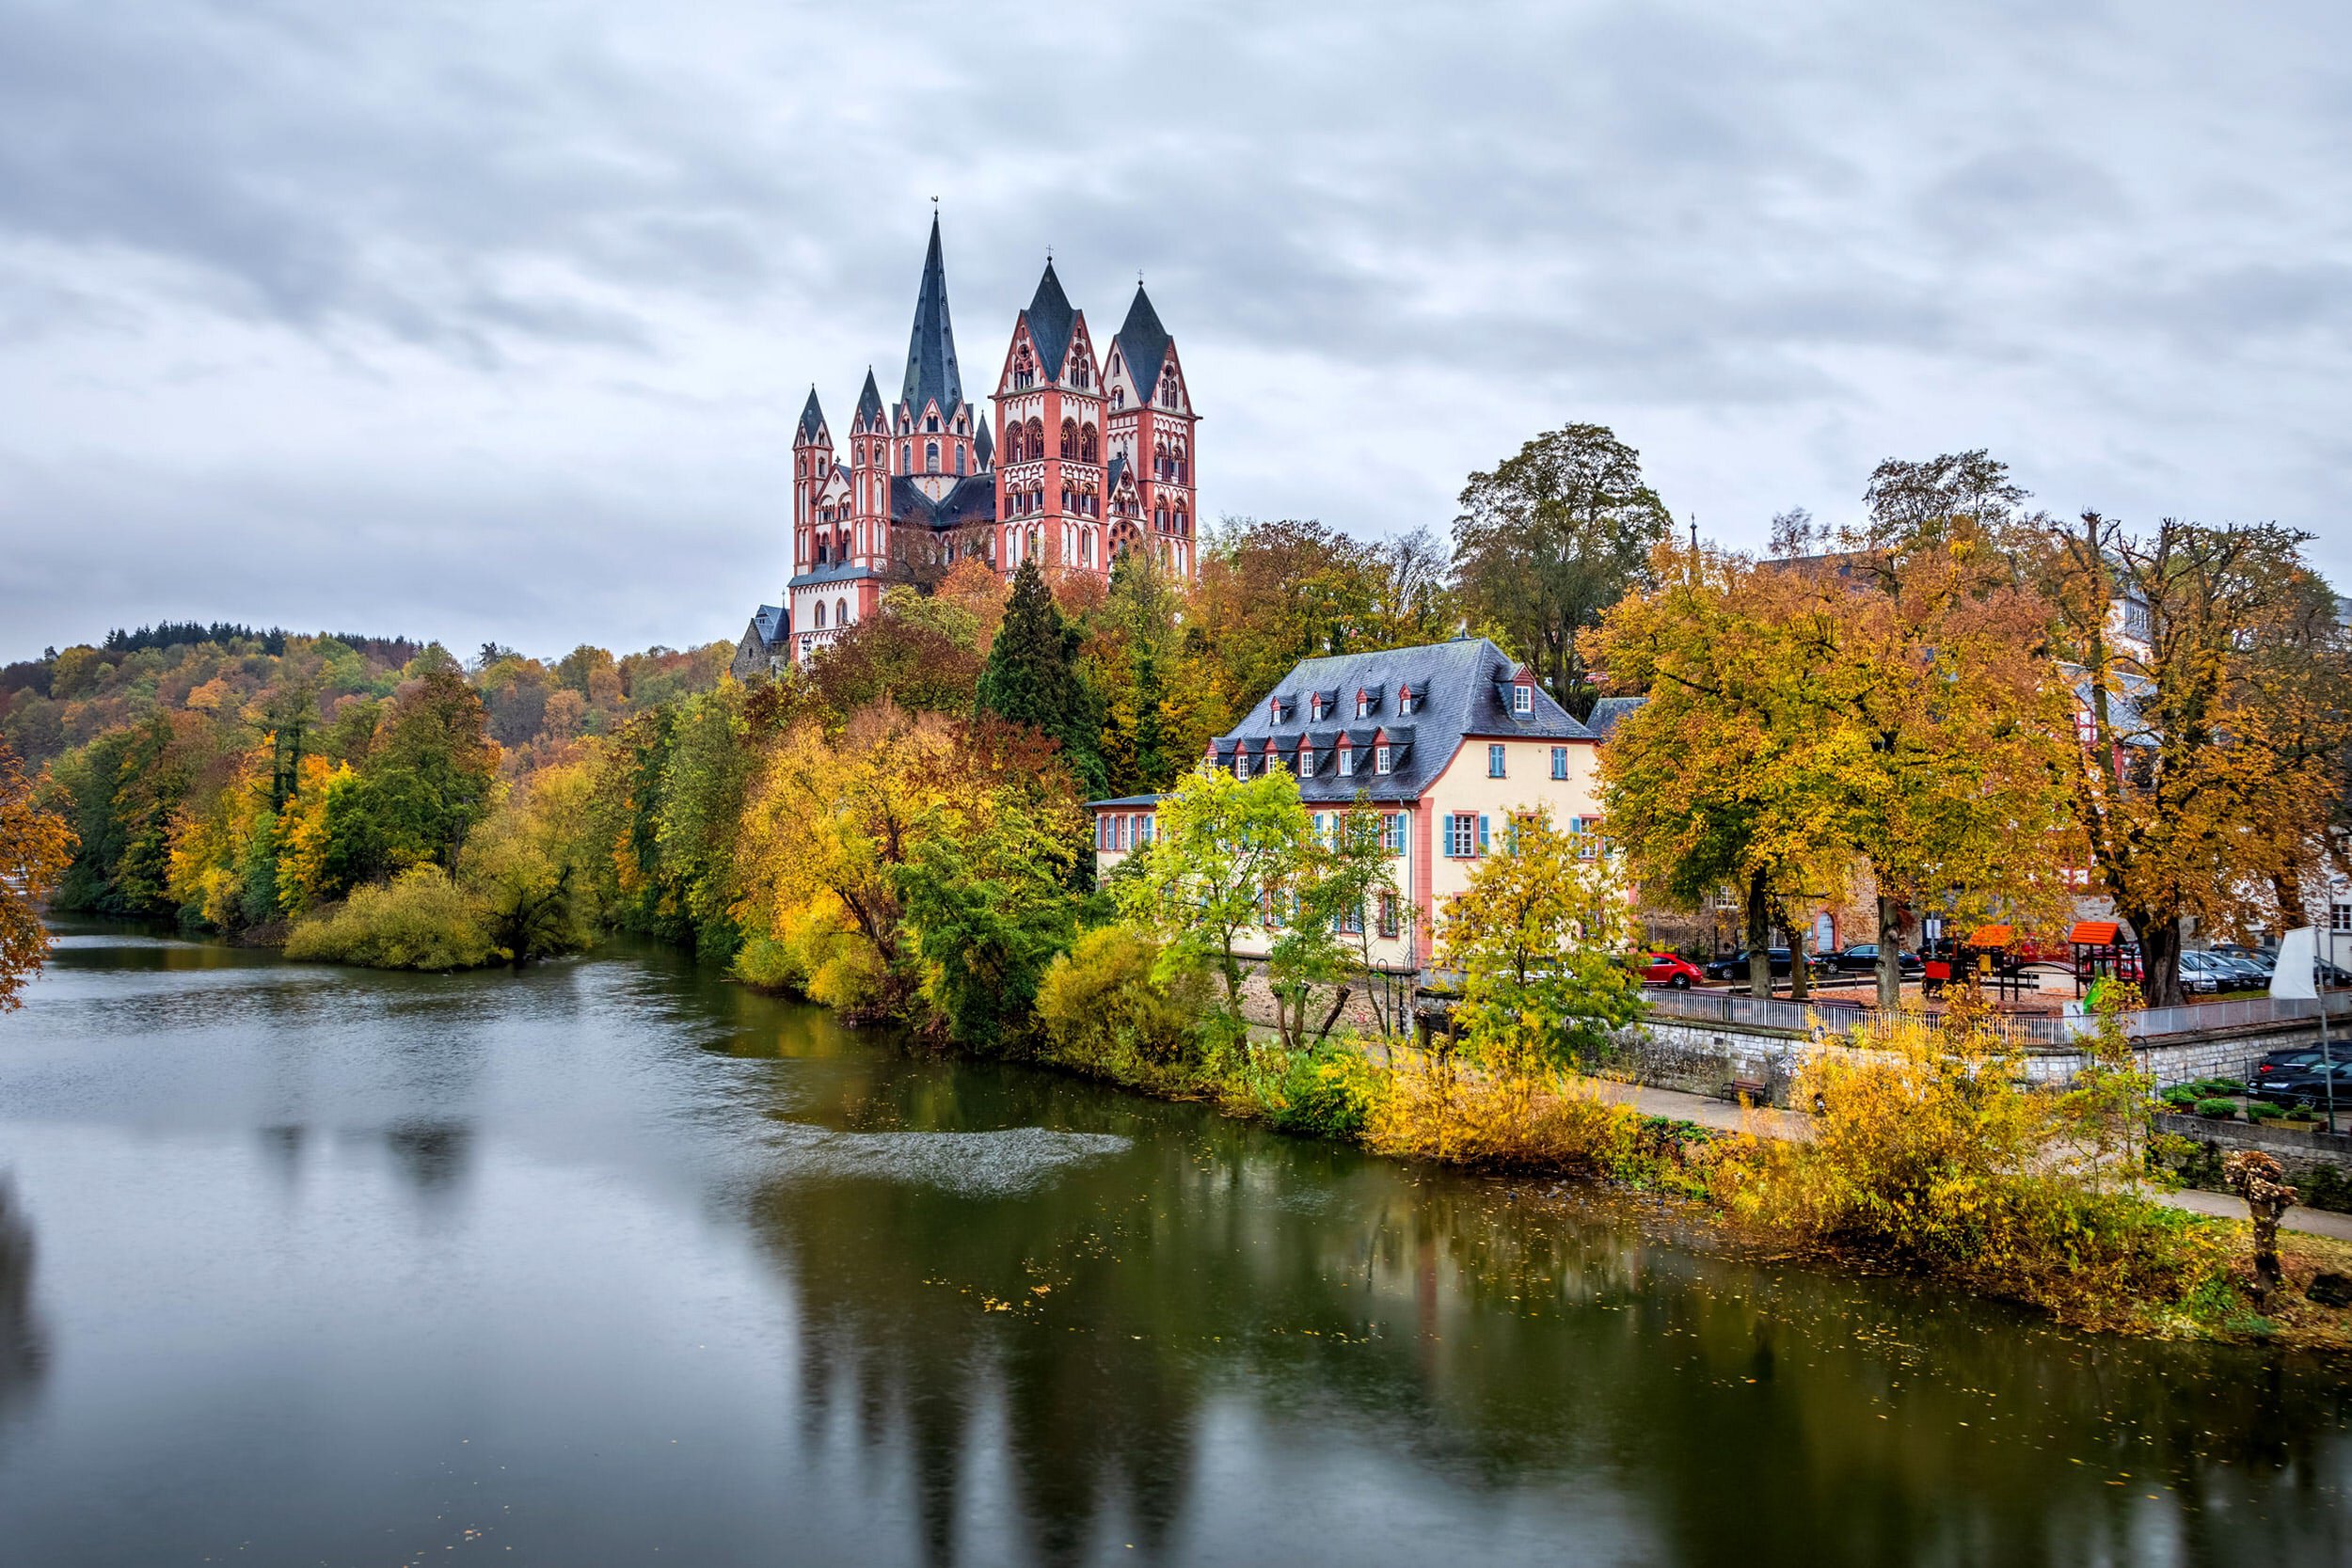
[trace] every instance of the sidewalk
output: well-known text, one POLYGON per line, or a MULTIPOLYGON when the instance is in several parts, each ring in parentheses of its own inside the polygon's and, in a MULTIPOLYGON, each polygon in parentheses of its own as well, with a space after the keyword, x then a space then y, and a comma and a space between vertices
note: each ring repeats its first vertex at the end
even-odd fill
MULTIPOLYGON (((1632 1105, 1645 1114, 1670 1117, 1717 1129, 1799 1139, 1811 1137, 1812 1118, 1800 1113, 1766 1108, 1744 1110, 1736 1103, 1707 1096, 1649 1086, 1603 1082, 1599 1086, 1605 1099, 1632 1105)), ((2149 1194, 2157 1201, 2184 1211, 2219 1218, 2244 1220, 2248 1217, 2244 1201, 2234 1195, 2185 1188, 2176 1192, 2149 1194)), ((2352 1214, 2297 1207, 2289 1210, 2280 1222, 2283 1229, 2352 1242, 2352 1214)))

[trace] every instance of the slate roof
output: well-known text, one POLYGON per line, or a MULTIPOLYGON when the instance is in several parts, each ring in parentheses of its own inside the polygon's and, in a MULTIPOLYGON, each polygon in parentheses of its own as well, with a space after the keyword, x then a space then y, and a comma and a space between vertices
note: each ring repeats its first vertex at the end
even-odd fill
POLYGON ((1147 402, 1152 396, 1170 341, 1140 282, 1126 317, 1115 340, 1141 397, 1147 402))
POLYGON ((1584 721, 1587 728, 1604 741, 1610 737, 1618 722, 1627 715, 1643 705, 1646 699, 1641 696, 1606 696, 1599 699, 1584 721))
POLYGON ((945 497, 935 502, 920 489, 913 476, 894 476, 891 482, 891 518, 894 525, 922 527, 940 531, 994 519, 996 502, 994 478, 984 474, 971 474, 961 477, 945 497))
POLYGON ((834 563, 814 568, 791 578, 787 586, 794 588, 855 580, 879 575, 872 568, 862 564, 834 563))
POLYGON ((814 440, 823 428, 824 420, 816 389, 813 385, 799 422, 798 433, 802 437, 814 440))
POLYGON ((752 629, 765 646, 771 648, 788 634, 788 614, 782 606, 761 605, 752 621, 752 629))
POLYGON ((978 420, 974 443, 979 467, 985 469, 992 464, 993 453, 993 439, 988 420, 984 418, 978 420))
POLYGON ((1044 378, 1051 382, 1060 382, 1074 321, 1075 312, 1060 284, 1049 258, 1032 300, 1024 313, 1044 378))
POLYGON ((936 399, 943 412, 950 413, 963 402, 946 295, 939 223, 935 213, 921 282, 900 399, 911 416, 919 414, 928 402, 936 399))
POLYGON ((1115 494, 1128 471, 1128 463, 1123 451, 1113 454, 1106 468, 1104 487, 1104 495, 1115 494))
POLYGON ((1086 803, 1090 808, 1098 809, 1137 807, 1155 804, 1165 797, 1159 794, 1137 794, 1120 797, 1090 800, 1086 803))
POLYGON ((1467 738, 1597 739, 1538 685, 1530 715, 1515 717, 1497 687, 1511 680, 1519 667, 1484 638, 1302 661, 1255 704, 1248 719, 1215 742, 1217 766, 1230 769, 1237 743, 1259 756, 1271 737, 1279 754, 1295 757, 1303 735, 1318 753, 1315 772, 1300 779, 1300 796, 1310 801, 1346 801, 1362 790, 1377 800, 1415 799, 1436 779, 1467 738), (1371 748, 1381 732, 1402 749, 1390 774, 1373 773, 1371 748), (1340 777, 1331 762, 1343 734, 1359 760, 1354 776, 1340 777), (1317 690, 1336 699, 1338 712, 1327 708, 1322 721, 1310 720, 1309 696, 1317 690), (1355 718, 1355 695, 1359 689, 1377 694, 1378 702, 1367 719, 1355 718), (1407 683, 1420 699, 1412 714, 1397 713, 1396 693, 1407 683), (1271 716, 1270 698, 1285 697, 1285 717, 1278 722, 1271 716))
POLYGON ((852 429, 865 428, 878 430, 887 430, 883 407, 872 370, 869 366, 853 418, 852 429))

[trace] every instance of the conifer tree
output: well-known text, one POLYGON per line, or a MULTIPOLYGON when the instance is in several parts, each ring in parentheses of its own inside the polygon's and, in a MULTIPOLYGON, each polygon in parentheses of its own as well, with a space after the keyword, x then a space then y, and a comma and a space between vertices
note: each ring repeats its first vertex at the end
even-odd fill
POLYGON ((1100 793, 1105 785, 1098 744, 1100 722, 1097 701, 1077 670, 1079 632, 1065 622, 1032 556, 1024 560, 1016 574, 1004 616, 978 683, 977 706, 1013 722, 1030 725, 1060 743, 1076 777, 1089 793, 1100 793))

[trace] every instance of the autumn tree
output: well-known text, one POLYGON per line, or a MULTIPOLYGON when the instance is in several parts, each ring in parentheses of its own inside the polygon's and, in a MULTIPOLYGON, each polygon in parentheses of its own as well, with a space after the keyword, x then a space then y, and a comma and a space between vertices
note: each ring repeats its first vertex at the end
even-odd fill
POLYGON ((881 700, 906 710, 965 714, 974 707, 982 666, 978 622, 973 611, 960 604, 922 596, 904 584, 886 591, 879 613, 852 625, 810 657, 807 673, 822 700, 836 714, 847 715, 881 700))
POLYGON ((1454 584, 1463 613, 1529 662, 1549 689, 1574 713, 1589 712, 1595 692, 1578 639, 1615 602, 1645 582, 1650 551, 1671 532, 1671 515, 1642 476, 1638 452, 1601 425, 1571 424, 1532 439, 1493 470, 1472 473, 1461 494, 1454 531, 1454 584))
POLYGON ((2325 819, 2341 792, 2345 727, 2341 639, 2312 636, 2312 576, 2300 552, 2307 536, 2276 525, 2212 527, 2168 518, 2144 536, 2089 512, 2074 526, 2046 528, 2044 562, 2058 622, 2059 651, 2072 684, 2080 744, 2067 748, 2067 775, 2089 863, 2137 940, 2151 1005, 2177 1006, 2184 920, 2224 930, 2277 916, 2276 889, 2296 884, 2327 837, 2325 819))
POLYGON ((1614 1032, 1635 1022, 1643 1012, 1639 979, 1623 959, 1633 941, 1623 890, 1605 859, 1586 856, 1581 837, 1560 830, 1544 808, 1513 816, 1499 851, 1477 861, 1467 890, 1450 904, 1438 934, 1440 964, 1464 972, 1463 997, 1455 1011, 1466 1054, 1524 1096, 1546 1074, 1587 1068, 1613 1052, 1614 1032))
POLYGON ((17 992, 43 964, 51 942, 40 911, 41 901, 54 892, 71 863, 75 838, 64 816, 42 806, 13 751, 0 740, 0 1011, 21 1006, 17 992))

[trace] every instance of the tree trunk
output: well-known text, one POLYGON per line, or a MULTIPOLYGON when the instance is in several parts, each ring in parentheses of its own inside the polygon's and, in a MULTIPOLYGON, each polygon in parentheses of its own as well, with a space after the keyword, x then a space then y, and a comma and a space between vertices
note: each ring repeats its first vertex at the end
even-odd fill
POLYGON ((1342 1014, 1352 993, 1352 988, 1343 984, 1337 987, 1331 1006, 1324 1018, 1316 1034, 1317 1042, 1327 1037, 1331 1029, 1342 1014))
POLYGON ((1899 1008, 1901 1000, 1901 913, 1899 901, 1882 892, 1877 897, 1877 1002, 1880 1008, 1890 1011, 1899 1008))
POLYGON ((2294 866, 2274 873, 2272 879, 2274 895, 2278 904, 2281 925, 2279 934, 2306 925, 2310 918, 2305 905, 2300 872, 2294 866))
POLYGON ((2148 1007, 2178 1006, 2186 1003, 2179 974, 2183 943, 2178 917, 2160 917, 2147 911, 2120 911, 2133 930, 2139 945, 2141 971, 2140 990, 2148 1007))
POLYGON ((1806 931, 1792 919, 1787 922, 1791 956, 1791 977, 1790 997, 1793 1002, 1803 1003, 1809 1000, 1809 978, 1806 969, 1806 931))
POLYGON ((1764 874, 1759 871, 1751 874, 1746 897, 1746 938, 1749 963, 1750 995, 1769 1000, 1772 990, 1769 957, 1770 938, 1770 906, 1764 874))

